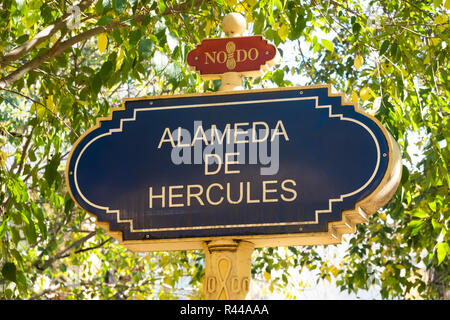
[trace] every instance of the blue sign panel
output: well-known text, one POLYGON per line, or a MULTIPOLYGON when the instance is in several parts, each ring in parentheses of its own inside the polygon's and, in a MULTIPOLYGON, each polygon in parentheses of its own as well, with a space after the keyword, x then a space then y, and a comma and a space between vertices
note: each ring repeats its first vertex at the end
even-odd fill
POLYGON ((72 150, 66 169, 67 182, 73 198, 79 206, 97 217, 98 221, 109 222, 109 230, 122 232, 123 240, 147 240, 255 236, 327 232, 329 223, 342 220, 342 211, 355 209, 355 204, 370 196, 386 177, 391 155, 387 133, 377 121, 355 109, 353 104, 344 104, 342 95, 332 95, 328 86, 317 86, 222 93, 126 99, 122 108, 113 111, 109 119, 101 119, 96 126, 81 137, 72 150))

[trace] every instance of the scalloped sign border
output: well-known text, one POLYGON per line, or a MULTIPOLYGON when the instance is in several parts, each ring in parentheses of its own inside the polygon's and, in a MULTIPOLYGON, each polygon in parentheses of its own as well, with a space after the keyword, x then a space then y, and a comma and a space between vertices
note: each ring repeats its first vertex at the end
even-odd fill
MULTIPOLYGON (((113 109, 109 117, 98 119, 96 125, 83 134, 73 146, 66 167, 66 182, 71 195, 78 206, 94 216, 100 226, 104 228, 122 244, 133 250, 140 251, 180 250, 201 249, 205 241, 221 238, 239 239, 253 242, 256 247, 262 247, 286 245, 314 245, 340 243, 342 234, 355 232, 356 223, 366 222, 369 216, 388 202, 396 191, 401 177, 401 161, 399 147, 388 132, 377 119, 365 113, 356 105, 346 99, 344 95, 332 93, 329 85, 297 87, 216 93, 151 97, 124 99, 121 108, 113 109), (177 115, 177 109, 187 109, 196 112, 196 108, 218 108, 226 106, 237 108, 241 105, 270 104, 270 108, 276 108, 277 104, 287 101, 305 101, 315 101, 315 110, 328 111, 328 117, 357 123, 370 133, 375 143, 377 156, 375 169, 366 183, 356 190, 328 199, 328 207, 317 209, 313 218, 306 221, 279 221, 255 224, 186 225, 173 228, 143 228, 135 224, 133 220, 122 217, 119 209, 105 206, 87 198, 79 186, 78 167, 81 158, 90 145, 102 138, 125 130, 125 123, 136 121, 140 114, 162 110, 173 110, 173 116, 177 115)), ((221 118, 221 113, 217 111, 217 117, 221 118)), ((259 119, 255 111, 255 122, 259 119)), ((259 210, 265 210, 263 205, 259 210)))

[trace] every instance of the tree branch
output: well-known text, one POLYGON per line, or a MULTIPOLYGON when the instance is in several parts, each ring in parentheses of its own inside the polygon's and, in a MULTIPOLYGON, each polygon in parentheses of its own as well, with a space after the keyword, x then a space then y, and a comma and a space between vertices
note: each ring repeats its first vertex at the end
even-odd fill
MULTIPOLYGON (((30 40, 17 47, 6 54, 0 57, 0 69, 6 65, 11 62, 15 61, 23 57, 23 56, 48 39, 64 27, 65 27, 72 17, 68 12, 58 19, 51 25, 45 28, 39 32, 30 40)), ((83 11, 91 5, 94 0, 82 0, 78 6, 81 12, 83 11)))
MULTIPOLYGON (((89 247, 80 249, 74 251, 75 254, 88 251, 97 249, 101 247, 110 241, 111 241, 112 238, 110 236, 109 238, 98 244, 94 246, 89 247)), ((69 256, 70 256, 69 252, 68 254, 63 255, 58 258, 60 259, 65 258, 69 256)))
POLYGON ((31 129, 31 130, 24 145, 21 155, 19 166, 17 172, 18 175, 20 176, 22 172, 25 162, 25 158, 27 154, 30 143, 31 143, 33 132, 35 128, 35 126, 34 125, 31 129))
MULTIPOLYGON (((97 35, 111 30, 117 28, 125 27, 129 25, 126 21, 115 21, 103 26, 98 26, 77 35, 63 42, 58 42, 51 48, 45 52, 37 56, 23 65, 19 68, 8 75, 0 79, 0 86, 4 87, 12 84, 17 80, 30 71, 36 68, 43 63, 52 58, 58 56, 77 43, 97 35)), ((167 8, 162 14, 163 16, 178 13, 182 13, 199 5, 206 0, 197 0, 193 2, 187 1, 174 8, 167 8)), ((128 21, 140 22, 149 15, 145 14, 142 14, 131 17, 128 21)))
POLYGON ((70 130, 78 137, 79 136, 75 130, 60 117, 59 118, 58 114, 53 111, 44 104, 37 100, 21 93, 17 91, 9 89, 2 87, 0 87, 0 91, 5 91, 13 93, 23 97, 24 98, 43 107, 49 112, 57 119, 63 124, 70 130))
MULTIPOLYGON (((16 70, 0 80, 0 86, 6 86, 11 85, 17 80, 30 71, 36 68, 43 63, 51 58, 59 56, 63 52, 71 47, 75 44, 99 34, 106 32, 118 27, 123 27, 129 25, 121 21, 116 21, 104 26, 99 26, 89 30, 81 33, 65 41, 57 43, 51 48, 42 54, 37 56, 33 59, 26 63, 16 70)), ((145 16, 136 16, 133 20, 137 21, 137 20, 141 21, 145 16)))
POLYGON ((73 243, 66 248, 56 254, 56 255, 49 259, 44 262, 41 266, 39 265, 40 261, 41 260, 38 260, 33 264, 37 269, 42 271, 46 269, 57 260, 58 260, 64 257, 67 257, 66 253, 74 247, 75 247, 82 244, 91 238, 96 235, 96 231, 92 231, 85 236, 78 240, 73 242, 73 243))

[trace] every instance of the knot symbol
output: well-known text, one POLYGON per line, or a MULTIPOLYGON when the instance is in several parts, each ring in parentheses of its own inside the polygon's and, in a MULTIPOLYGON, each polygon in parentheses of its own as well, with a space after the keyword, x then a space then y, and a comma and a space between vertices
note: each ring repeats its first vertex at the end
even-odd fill
POLYGON ((231 41, 226 44, 226 50, 228 54, 226 65, 228 69, 233 70, 236 66, 236 61, 234 57, 234 53, 236 49, 235 43, 231 41))
POLYGON ((230 274, 231 270, 231 262, 229 258, 227 257, 222 257, 218 262, 219 286, 217 297, 220 299, 229 299, 229 294, 226 282, 230 274))

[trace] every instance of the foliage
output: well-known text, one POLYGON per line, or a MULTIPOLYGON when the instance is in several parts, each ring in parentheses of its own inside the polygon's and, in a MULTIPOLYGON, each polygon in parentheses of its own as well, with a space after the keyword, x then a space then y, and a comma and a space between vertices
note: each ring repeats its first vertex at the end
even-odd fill
POLYGON ((255 254, 254 275, 271 279, 272 270, 280 270, 278 285, 282 286, 290 281, 286 267, 320 269, 319 278, 336 279, 341 289, 355 292, 377 285, 383 298, 406 297, 414 289, 424 298, 443 298, 449 282, 448 190, 450 182, 448 163, 450 81, 449 74, 449 0, 366 1, 266 0, 261 1, 209 0, 162 1, 142 0, 83 0, 71 8, 67 1, 5 0, 0 5, 0 294, 2 298, 131 299, 190 297, 199 299, 203 266, 202 252, 132 253, 121 247, 102 230, 94 226, 93 219, 74 206, 64 182, 64 169, 70 147, 82 133, 94 124, 96 118, 109 114, 110 108, 119 105, 122 97, 211 91, 217 89, 218 81, 203 81, 185 67, 186 53, 204 38, 222 36, 219 22, 227 12, 240 12, 246 17, 253 34, 261 34, 281 49, 285 43, 298 43, 295 52, 281 52, 282 62, 261 78, 245 80, 246 87, 288 86, 302 81, 306 84, 330 83, 377 117, 401 145, 404 166, 401 185, 391 202, 370 218, 369 224, 359 225, 356 235, 349 240, 345 257, 337 267, 322 259, 313 247, 288 248, 281 256, 279 250, 261 249, 255 254), (430 274, 428 281, 421 278, 420 268, 430 274), (80 9, 79 21, 69 14, 80 9), (187 284, 193 288, 192 293, 182 290, 187 284))

